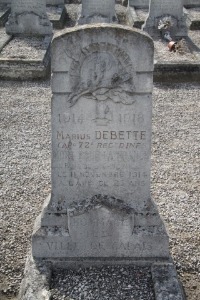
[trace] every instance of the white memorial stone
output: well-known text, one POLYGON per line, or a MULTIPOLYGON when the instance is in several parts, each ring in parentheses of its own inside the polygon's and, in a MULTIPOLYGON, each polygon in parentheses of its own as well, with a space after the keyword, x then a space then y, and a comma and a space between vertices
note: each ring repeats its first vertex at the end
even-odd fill
POLYGON ((152 115, 153 61, 153 42, 149 36, 139 31, 118 25, 102 25, 81 26, 65 30, 54 38, 52 45, 52 90, 53 94, 52 101, 52 193, 45 203, 42 213, 37 219, 32 240, 32 252, 34 257, 67 261, 80 258, 83 260, 88 258, 115 258, 137 260, 168 258, 169 254, 167 233, 150 194, 151 123, 152 115))
POLYGON ((19 34, 32 36, 37 35, 47 35, 52 33, 52 25, 48 19, 46 12, 46 0, 14 0, 11 4, 11 14, 7 23, 6 24, 6 31, 8 34, 19 35, 19 34))
POLYGON ((115 8, 115 0, 108 0, 110 1, 104 0, 82 0, 82 9, 81 16, 78 22, 79 24, 98 23, 111 23, 116 22, 117 18, 116 19, 115 8))
POLYGON ((160 30, 158 29, 160 20, 163 20, 163 18, 170 17, 170 21, 171 19, 173 26, 168 30, 171 32, 172 36, 186 36, 187 34, 186 17, 184 14, 183 9, 183 0, 150 0, 149 7, 149 14, 147 19, 143 27, 143 30, 147 31, 151 36, 159 35, 160 34, 160 30))

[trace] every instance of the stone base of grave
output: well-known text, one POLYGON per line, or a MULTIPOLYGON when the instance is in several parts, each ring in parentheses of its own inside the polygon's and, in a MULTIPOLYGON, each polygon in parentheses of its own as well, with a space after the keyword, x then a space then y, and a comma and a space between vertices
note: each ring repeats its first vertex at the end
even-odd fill
POLYGON ((32 255, 29 252, 26 262, 24 273, 24 277, 21 283, 20 289, 18 297, 19 300, 29 300, 27 299, 36 300, 50 300, 51 298, 50 292, 51 276, 51 265, 45 262, 38 260, 33 259, 32 255))
POLYGON ((0 4, 0 27, 4 26, 8 19, 8 17, 10 13, 11 9, 6 5, 4 5, 0 4))
POLYGON ((199 10, 193 9, 188 9, 186 10, 187 14, 187 22, 189 25, 190 30, 200 30, 200 5, 198 9, 199 10))
POLYGON ((6 34, 6 33, 4 29, 5 28, 0 28, 0 51, 12 40, 12 36, 6 34))
POLYGON ((32 240, 32 253, 35 258, 39 258, 61 260, 71 261, 77 260, 84 261, 90 259, 108 260, 123 259, 133 261, 141 260, 142 261, 156 261, 160 259, 168 259, 169 255, 169 245, 168 236, 163 222, 159 215, 156 205, 150 199, 141 211, 136 211, 124 203, 123 201, 105 196, 98 195, 75 204, 64 211, 60 211, 54 212, 49 209, 51 201, 49 197, 46 201, 41 215, 37 218, 34 229, 32 240))
MULTIPOLYGON (((58 270, 55 265, 46 261, 38 259, 34 259, 30 253, 29 254, 26 261, 24 276, 21 284, 18 299, 21 300, 39 300, 51 300, 51 290, 52 270, 58 270)), ((151 270, 155 300, 167 299, 180 300, 186 300, 185 295, 181 283, 179 282, 175 267, 172 261, 168 260, 169 261, 153 263, 148 264, 151 270)), ((122 262, 114 261, 115 265, 122 267, 124 267, 128 264, 126 262, 122 262)), ((72 269, 76 268, 80 268, 79 263, 71 265, 72 269)), ((85 268, 92 265, 90 261, 89 262, 81 267, 85 268)), ((109 266, 113 265, 113 263, 103 262, 103 264, 109 266)), ((97 262, 96 266, 102 267, 102 262, 97 262)), ((128 263, 129 268, 136 265, 128 263)), ((60 269, 62 269, 64 265, 60 265, 60 269)), ((70 268, 69 264, 67 268, 70 268)), ((138 263, 135 264, 138 266, 138 263)))
POLYGON ((42 17, 32 13, 25 13, 27 14, 13 15, 11 14, 6 25, 6 30, 7 34, 14 35, 40 36, 51 35, 52 33, 52 25, 50 21, 48 20, 47 15, 43 15, 42 17))
POLYGON ((200 61, 195 63, 193 63, 185 61, 184 63, 175 61, 171 62, 158 61, 155 63, 154 72, 154 82, 191 82, 200 81, 200 61))
MULTIPOLYGON (((0 79, 13 80, 27 80, 42 79, 46 78, 50 76, 50 50, 51 36, 49 36, 44 38, 43 47, 38 58, 33 57, 29 54, 27 58, 19 55, 3 56, 0 57, 0 79)), ((5 47, 11 45, 8 43, 15 43, 15 39, 11 36, 5 34, 5 36, 2 40, 2 45, 0 40, 0 51, 5 47)), ((31 38, 27 38, 30 39, 31 43, 31 38)))
MULTIPOLYGON (((172 17, 172 20, 176 25, 168 30, 169 31, 172 38, 177 37, 185 37, 188 35, 188 31, 186 23, 186 19, 187 17, 185 14, 180 20, 176 20, 176 19, 172 17)), ((160 37, 162 36, 162 32, 158 28, 159 21, 164 17, 168 17, 167 14, 166 16, 162 16, 155 19, 148 18, 142 27, 142 29, 146 32, 153 38, 160 37)))
POLYGON ((60 6, 47 6, 46 10, 47 12, 48 18, 53 25, 53 28, 58 29, 62 29, 64 27, 66 20, 67 15, 66 14, 66 10, 64 6, 64 5, 60 6))

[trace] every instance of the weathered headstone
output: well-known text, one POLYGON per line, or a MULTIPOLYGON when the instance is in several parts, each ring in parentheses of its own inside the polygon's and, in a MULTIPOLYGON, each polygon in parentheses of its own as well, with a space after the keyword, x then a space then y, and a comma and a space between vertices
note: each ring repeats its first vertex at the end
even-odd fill
POLYGON ((152 36, 160 35, 160 30, 158 29, 160 21, 164 21, 168 19, 171 23, 172 26, 170 28, 171 34, 175 36, 186 36, 187 34, 186 17, 184 14, 183 9, 183 0, 150 0, 149 9, 149 14, 147 19, 142 29, 146 31, 152 36))
POLYGON ((19 35, 19 34, 32 36, 35 35, 47 35, 52 33, 52 26, 47 16, 46 11, 46 0, 14 0, 11 4, 11 14, 7 23, 6 24, 6 31, 8 34, 19 35))
POLYGON ((98 23, 111 23, 116 22, 115 7, 115 0, 111 0, 107 1, 108 0, 82 0, 82 9, 81 16, 78 22, 79 24, 98 23))
POLYGON ((153 41, 144 33, 124 26, 103 24, 99 25, 81 26, 66 30, 55 37, 52 46, 52 90, 53 94, 52 101, 52 190, 51 197, 47 199, 41 215, 37 219, 32 240, 32 253, 34 258, 46 258, 55 262, 90 258, 94 260, 102 258, 109 260, 114 258, 146 261, 167 258, 169 254, 167 233, 155 205, 150 196, 151 121, 153 76, 153 41))
POLYGON ((149 1, 151 0, 129 0, 129 5, 134 7, 137 8, 147 8, 149 5, 149 1))
POLYGON ((46 4, 49 5, 59 5, 63 4, 64 6, 65 1, 63 0, 46 0, 46 4))

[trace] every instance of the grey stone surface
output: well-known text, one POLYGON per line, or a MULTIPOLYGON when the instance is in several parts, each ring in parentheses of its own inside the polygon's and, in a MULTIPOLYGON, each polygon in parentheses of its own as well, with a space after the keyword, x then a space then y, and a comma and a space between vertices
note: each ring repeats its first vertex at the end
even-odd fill
POLYGON ((51 276, 51 266, 47 263, 34 259, 33 258, 31 254, 29 254, 27 258, 24 273, 24 278, 22 281, 18 297, 19 300, 49 300, 51 299, 51 295, 49 290, 50 286, 51 276))
POLYGON ((156 264, 153 264, 151 268, 153 284, 154 284, 155 299, 158 300, 172 299, 175 300, 183 300, 185 299, 185 295, 181 284, 178 279, 177 273, 173 263, 159 264, 160 263, 156 264))
POLYGON ((81 16, 78 22, 79 24, 98 23, 111 23, 116 22, 115 7, 115 0, 108 0, 110 1, 104 0, 82 0, 82 7, 81 16))
POLYGON ((147 8, 149 5, 149 1, 151 0, 129 0, 129 5, 137 8, 147 8))
POLYGON ((45 35, 52 34, 52 25, 48 19, 46 12, 46 0, 34 0, 34 2, 31 0, 16 0, 11 3, 11 14, 6 25, 6 30, 8 34, 15 35, 26 35, 30 36, 41 35, 45 35))
POLYGON ((9 42, 12 38, 11 36, 7 35, 4 29, 5 28, 0 28, 0 52, 5 46, 5 45, 9 43, 9 42))
POLYGON ((1 1, 0 3, 0 27, 4 27, 4 26, 8 19, 9 13, 10 15, 10 10, 9 6, 5 4, 1 4, 1 1))
POLYGON ((170 31, 172 37, 173 36, 187 36, 187 32, 186 17, 184 14, 183 9, 183 0, 175 0, 177 1, 171 0, 150 0, 149 9, 149 14, 147 19, 143 27, 143 30, 147 31, 151 36, 160 36, 160 32, 161 32, 158 28, 159 22, 165 18, 170 16, 171 18, 172 26, 166 31, 170 31))
MULTIPOLYGON (((67 1, 63 0, 46 0, 46 4, 49 5, 56 5, 63 4, 67 1)), ((0 0, 0 3, 10 4, 12 1, 13 0, 0 0)))
MULTIPOLYGON (((149 1, 151 0, 129 0, 130 7, 131 6, 133 6, 137 8, 147 8, 149 5, 149 1)), ((200 4, 199 0, 183 0, 183 5, 186 6, 191 7, 195 7, 200 6, 200 4)), ((174 4, 176 1, 177 0, 174 0, 174 4)))
POLYGON ((42 213, 37 219, 32 240, 32 249, 34 257, 49 258, 114 258, 147 259, 168 258, 169 254, 167 233, 150 194, 151 121, 153 73, 153 41, 144 33, 124 26, 103 24, 86 26, 66 30, 55 36, 52 46, 52 90, 53 94, 52 103, 52 190, 51 197, 46 200, 42 213))
POLYGON ((59 5, 63 4, 64 6, 65 1, 63 0, 46 0, 46 4, 49 5, 59 5))
POLYGON ((184 0, 184 6, 189 7, 200 7, 200 1, 198 0, 184 0))
POLYGON ((50 52, 51 36, 39 37, 16 37, 12 38, 12 36, 5 34, 4 28, 0 30, 1 35, 0 44, 0 50, 2 46, 0 57, 0 79, 13 79, 26 80, 46 78, 50 75, 50 52))
POLYGON ((65 6, 64 5, 50 6, 48 5, 46 9, 47 15, 49 19, 52 24, 54 29, 62 29, 65 25, 67 17, 66 12, 65 6))

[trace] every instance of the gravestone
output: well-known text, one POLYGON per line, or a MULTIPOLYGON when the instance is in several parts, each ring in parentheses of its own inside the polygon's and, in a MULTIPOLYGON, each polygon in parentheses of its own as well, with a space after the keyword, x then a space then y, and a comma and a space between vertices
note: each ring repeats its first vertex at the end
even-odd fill
POLYGON ((47 16, 46 11, 46 0, 14 0, 11 4, 11 14, 7 23, 6 24, 6 33, 13 35, 26 35, 30 36, 39 35, 47 35, 52 33, 52 26, 47 16))
POLYGON ((82 0, 82 7, 81 16, 78 22, 79 24, 98 23, 111 23, 116 22, 115 7, 115 0, 108 0, 110 1, 104 0, 82 0))
POLYGON ((167 18, 171 21, 172 27, 168 30, 171 32, 172 36, 186 36, 187 34, 186 17, 184 14, 183 9, 183 0, 175 0, 177 1, 171 0, 150 0, 149 7, 149 14, 145 23, 143 27, 143 31, 144 30, 147 32, 152 36, 158 36, 160 35, 160 31, 158 28, 160 20, 163 20, 167 18))
POLYGON ((64 5, 65 1, 63 0, 46 0, 46 4, 49 5, 54 5, 52 6, 57 5, 64 5))
POLYGON ((129 5, 136 8, 147 8, 149 5, 149 1, 151 0, 129 0, 129 5))
POLYGON ((151 198, 150 191, 151 124, 152 114, 153 62, 153 42, 149 36, 141 32, 128 27, 102 24, 103 25, 84 25, 65 30, 55 36, 52 45, 52 187, 51 196, 46 200, 41 214, 36 221, 32 241, 32 251, 33 257, 54 261, 55 264, 79 260, 84 261, 89 258, 94 261, 100 259, 117 261, 126 259, 141 261, 165 259, 169 258, 168 236, 155 204, 151 198))

